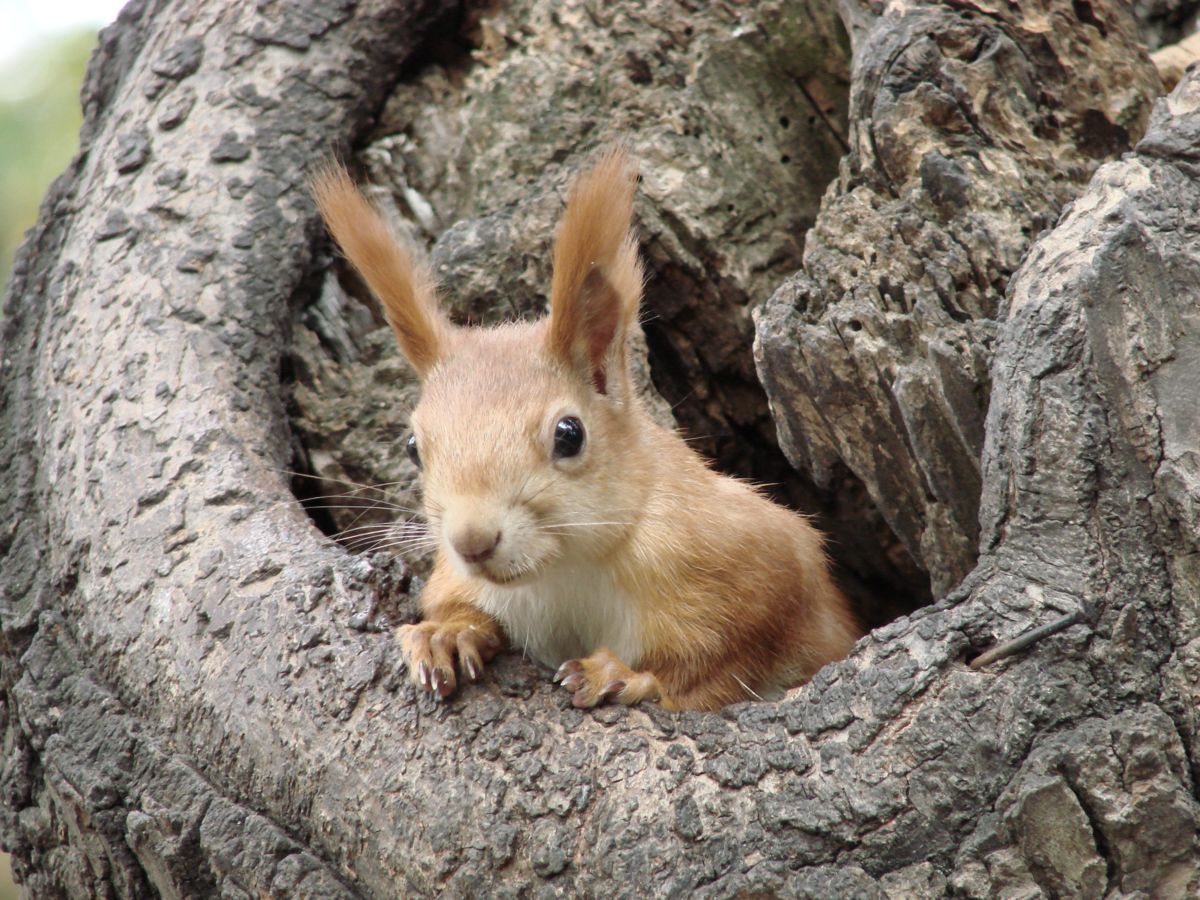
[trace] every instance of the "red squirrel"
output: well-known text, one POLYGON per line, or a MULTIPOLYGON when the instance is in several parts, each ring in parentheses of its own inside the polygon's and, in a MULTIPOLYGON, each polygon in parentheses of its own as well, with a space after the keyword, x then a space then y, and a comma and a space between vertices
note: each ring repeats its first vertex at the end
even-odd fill
POLYGON ((630 225, 636 175, 625 151, 614 148, 574 181, 555 241, 549 316, 487 328, 454 326, 439 308, 431 275, 394 240, 382 218, 339 166, 314 180, 314 195, 333 238, 381 302, 401 348, 422 382, 407 449, 420 468, 429 534, 439 542, 435 566, 420 599, 423 621, 399 630, 411 677, 420 689, 445 699, 461 678, 477 682, 489 660, 507 643, 552 668, 577 707, 658 700, 665 708, 710 710, 805 683, 823 664, 845 657, 861 630, 832 578, 821 535, 803 516, 768 501, 755 487, 717 473, 675 433, 654 422, 638 398, 628 359, 630 335, 637 325, 644 276, 630 225))

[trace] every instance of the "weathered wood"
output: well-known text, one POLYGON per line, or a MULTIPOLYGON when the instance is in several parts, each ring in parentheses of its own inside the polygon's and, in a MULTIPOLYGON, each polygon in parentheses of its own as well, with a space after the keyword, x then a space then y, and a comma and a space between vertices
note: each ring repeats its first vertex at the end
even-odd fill
POLYGON ((1063 204, 1074 197, 1100 163, 1128 149, 1140 135, 1159 83, 1128 7, 1121 2, 992 4, 884 3, 878 19, 849 0, 847 18, 859 22, 851 103, 850 152, 806 242, 805 268, 782 286, 760 311, 756 348, 760 375, 776 410, 782 447, 791 461, 823 482, 845 466, 856 475, 905 547, 928 573, 936 597, 946 594, 973 568, 977 552, 981 454, 990 382, 988 371, 1001 302, 1012 273, 1037 235, 1054 223, 1063 204))
MULTIPOLYGON (((616 709, 580 714, 531 666, 511 657, 446 706, 418 699, 405 681, 395 642, 362 614, 374 605, 394 621, 412 612, 403 562, 352 556, 319 534, 288 492, 289 441, 281 378, 289 312, 318 294, 315 216, 302 185, 315 149, 356 139, 411 54, 427 49, 440 7, 382 2, 337 6, 132 8, 106 37, 85 91, 87 152, 53 189, 6 298, 0 408, 0 697, 4 727, 0 832, 32 896, 391 896, 407 894, 696 894, 722 897, 757 891, 803 896, 1141 892, 1185 896, 1199 889, 1195 755, 1200 664, 1200 463, 1193 374, 1200 359, 1200 258, 1192 224, 1200 218, 1200 76, 1193 72, 1158 109, 1135 153, 1103 166, 1059 222, 1035 243, 995 313, 992 383, 981 447, 980 562, 952 597, 871 633, 850 657, 780 703, 741 705, 719 715, 616 709), (1077 609, 1084 622, 977 672, 966 663, 989 647, 1077 609)), ((862 27, 889 29, 887 14, 862 27)))

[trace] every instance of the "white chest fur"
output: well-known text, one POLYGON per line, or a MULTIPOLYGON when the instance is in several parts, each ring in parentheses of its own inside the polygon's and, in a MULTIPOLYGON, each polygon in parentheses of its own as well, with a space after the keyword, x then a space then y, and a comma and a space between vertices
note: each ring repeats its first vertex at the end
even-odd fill
POLYGON ((586 564, 561 564, 541 573, 534 582, 512 586, 487 585, 479 597, 479 606, 502 624, 513 648, 553 668, 568 659, 584 657, 605 646, 627 664, 635 667, 642 653, 635 600, 616 585, 609 569, 586 564))

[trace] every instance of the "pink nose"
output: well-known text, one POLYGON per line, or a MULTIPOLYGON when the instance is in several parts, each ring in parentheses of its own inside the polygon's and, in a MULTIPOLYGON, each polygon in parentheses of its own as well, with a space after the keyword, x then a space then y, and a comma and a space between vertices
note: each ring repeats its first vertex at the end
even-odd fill
POLYGON ((468 563, 483 563, 493 556, 501 540, 501 532, 468 528, 453 536, 451 543, 457 553, 468 563))

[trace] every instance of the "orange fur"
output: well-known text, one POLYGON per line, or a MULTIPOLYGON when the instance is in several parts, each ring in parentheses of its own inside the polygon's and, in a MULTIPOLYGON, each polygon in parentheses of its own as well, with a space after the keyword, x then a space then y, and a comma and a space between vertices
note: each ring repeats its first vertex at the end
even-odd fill
POLYGON ((625 152, 616 149, 574 183, 557 237, 550 317, 488 329, 456 329, 445 322, 411 264, 379 268, 375 260, 407 256, 379 248, 381 221, 363 200, 350 201, 344 176, 334 181, 331 227, 349 258, 389 306, 401 345, 422 376, 422 396, 412 420, 424 465, 423 481, 429 525, 441 546, 434 573, 421 599, 426 621, 402 634, 413 680, 439 698, 455 690, 455 668, 470 678, 503 640, 553 667, 578 706, 659 700, 667 707, 711 709, 801 684, 825 663, 845 656, 860 631, 831 577, 821 537, 805 518, 770 502, 750 486, 715 473, 680 437, 656 425, 637 400, 628 366, 626 339, 636 326, 642 276, 630 230, 634 176, 625 152), (566 418, 581 422, 586 436, 578 454, 557 451, 556 429, 566 418))
POLYGON ((447 324, 438 309, 432 278, 425 268, 416 264, 408 252, 395 241, 380 214, 355 186, 344 168, 331 165, 313 179, 312 192, 330 233, 379 299, 404 353, 419 374, 423 375, 433 368, 439 357, 447 324))
POLYGON ((555 245, 547 345, 560 359, 585 371, 603 393, 608 391, 608 379, 619 378, 627 371, 625 338, 637 317, 643 281, 636 243, 629 229, 636 176, 624 151, 617 147, 604 154, 593 169, 580 176, 573 185, 555 245))

